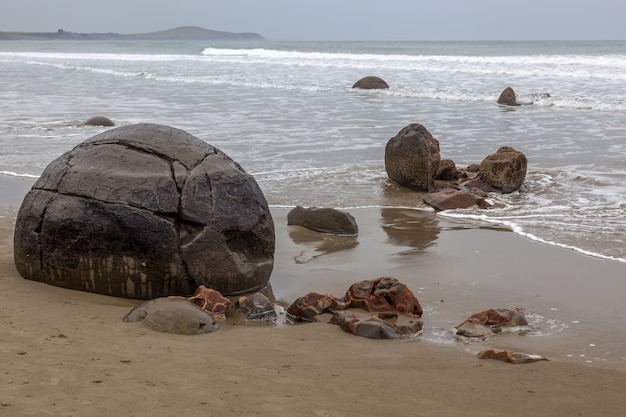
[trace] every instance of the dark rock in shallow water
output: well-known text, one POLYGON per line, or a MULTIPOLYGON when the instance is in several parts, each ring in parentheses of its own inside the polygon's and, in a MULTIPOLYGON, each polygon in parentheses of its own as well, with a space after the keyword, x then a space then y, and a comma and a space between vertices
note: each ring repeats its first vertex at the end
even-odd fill
POLYGON ((516 95, 514 91, 511 87, 506 87, 502 92, 497 101, 498 105, 499 104, 510 106, 517 106, 519 105, 516 100, 516 95))
POLYGON ((517 151, 511 147, 503 146, 495 153, 488 156, 481 162, 479 173, 480 180, 489 185, 504 193, 510 193, 519 189, 525 179, 527 168, 527 157, 521 152, 517 151))
POLYGON ((403 186, 419 191, 432 191, 434 187, 434 179, 439 169, 440 159, 440 152, 439 143, 424 126, 417 124, 412 124, 405 127, 393 138, 388 141, 385 150, 385 168, 390 179, 403 186))
POLYGON ((388 89, 389 85, 382 79, 378 77, 374 76, 366 76, 355 83, 351 88, 370 89, 388 89))
POLYGON ((107 127, 115 125, 113 121, 106 117, 102 116, 96 116, 89 118, 84 124, 87 126, 103 126, 107 127))
POLYGON ((449 159, 440 159, 439 167, 434 179, 442 181, 454 181, 458 179, 458 171, 455 162, 449 159))
POLYGON ((273 221, 265 198, 253 177, 221 151, 182 130, 156 124, 137 124, 108 130, 80 144, 51 163, 26 196, 17 216, 14 244, 15 263, 19 273, 25 278, 62 287, 121 297, 148 299, 170 295, 189 295, 201 284, 227 295, 256 291, 266 286, 272 270, 275 242, 273 221))
POLYGON ((331 208, 318 208, 314 207, 308 208, 297 206, 288 213, 287 220, 288 225, 298 225, 314 231, 325 233, 335 234, 354 235, 358 234, 358 227, 353 216, 348 213, 331 208))

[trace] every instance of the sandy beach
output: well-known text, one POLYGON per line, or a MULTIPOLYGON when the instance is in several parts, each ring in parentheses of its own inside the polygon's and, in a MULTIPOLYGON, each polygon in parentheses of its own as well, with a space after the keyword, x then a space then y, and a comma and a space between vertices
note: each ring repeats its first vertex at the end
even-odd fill
POLYGON ((139 302, 64 289, 22 279, 14 268, 12 243, 16 212, 22 197, 31 186, 32 180, 4 178, 0 182, 2 205, 0 212, 0 353, 3 365, 0 374, 0 416, 294 416, 592 416, 617 416, 626 409, 626 341, 621 320, 625 315, 626 265, 531 241, 502 229, 479 228, 414 209, 367 208, 350 210, 359 225, 359 237, 331 237, 286 224, 287 208, 272 208, 277 238, 275 266, 270 283, 277 301, 283 306, 312 290, 341 296, 352 282, 392 275, 409 286, 424 307, 424 335, 412 340, 371 340, 351 335, 328 323, 269 325, 236 324, 226 319, 218 332, 196 336, 183 336, 154 332, 139 324, 126 324, 120 319, 139 302), (527 335, 501 334, 480 343, 464 344, 454 339, 451 329, 474 312, 499 307, 524 309, 533 330, 527 335), (551 360, 519 365, 476 358, 475 353, 489 347, 543 355, 551 360))

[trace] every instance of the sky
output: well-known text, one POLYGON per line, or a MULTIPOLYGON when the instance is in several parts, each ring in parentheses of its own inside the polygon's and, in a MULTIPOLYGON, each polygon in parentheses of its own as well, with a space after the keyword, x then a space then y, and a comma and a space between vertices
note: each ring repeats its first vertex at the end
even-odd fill
POLYGON ((88 33, 113 32, 123 34, 152 32, 182 26, 194 26, 230 32, 257 32, 268 40, 284 41, 363 40, 626 40, 626 0, 373 0, 109 0, 96 2, 88 0, 2 0, 0 11, 0 31, 53 32, 62 29, 69 32, 88 33))

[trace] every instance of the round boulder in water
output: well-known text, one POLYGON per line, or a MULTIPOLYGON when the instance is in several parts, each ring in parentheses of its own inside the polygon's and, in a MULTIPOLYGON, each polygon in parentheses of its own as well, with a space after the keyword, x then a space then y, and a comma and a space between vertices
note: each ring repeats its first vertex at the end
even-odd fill
POLYGON ((191 295, 201 284, 227 295, 252 292, 266 287, 272 270, 275 244, 274 225, 265 197, 253 177, 221 151, 182 130, 155 124, 137 124, 112 129, 88 139, 51 163, 26 196, 17 217, 14 242, 15 265, 24 278, 67 288, 129 298, 148 299, 172 295, 191 295))
POLYGON ((87 126, 104 126, 108 127, 116 125, 115 124, 112 120, 106 117, 102 116, 95 116, 90 118, 85 122, 86 127, 87 126))
POLYGON ((355 83, 352 88, 369 89, 388 89, 389 85, 382 79, 376 76, 367 76, 362 78, 355 83))

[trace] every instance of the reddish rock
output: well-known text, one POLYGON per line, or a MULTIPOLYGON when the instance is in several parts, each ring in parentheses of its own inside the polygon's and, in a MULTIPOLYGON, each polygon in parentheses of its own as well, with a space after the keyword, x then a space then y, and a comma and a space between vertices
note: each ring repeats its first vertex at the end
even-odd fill
POLYGON ((394 278, 386 277, 382 277, 375 280, 367 280, 358 282, 352 285, 348 290, 345 297, 346 303, 351 307, 362 308, 371 312, 394 312, 414 314, 421 317, 422 313, 422 309, 417 299, 407 286, 394 278))
POLYGON ((451 189, 447 189, 442 191, 425 194, 423 197, 423 202, 438 210, 448 210, 462 208, 468 208, 476 205, 481 208, 487 208, 491 205, 485 201, 484 197, 480 196, 468 191, 451 189))
POLYGON ((471 178, 461 184, 465 189, 472 190, 478 190, 485 193, 494 192, 498 192, 500 191, 490 185, 485 183, 479 178, 471 178))
POLYGON ((221 293, 213 289, 207 288, 201 284, 196 291, 188 300, 202 308, 203 310, 212 314, 217 317, 221 318, 225 318, 226 311, 231 302, 228 298, 223 297, 221 293))
POLYGON ((478 352, 477 357, 480 359, 495 359, 514 364, 521 364, 539 361, 549 360, 543 356, 523 353, 517 352, 513 352, 505 350, 490 349, 478 352))
POLYGON ((529 325, 522 312, 516 309, 489 309, 472 315, 466 320, 468 321, 492 327, 500 327, 505 325, 516 326, 529 325))
POLYGON ((366 280, 355 283, 347 290, 345 298, 337 298, 330 295, 313 292, 295 300, 287 309, 287 317, 289 321, 315 321, 316 316, 326 312, 333 313, 330 323, 339 325, 344 331, 360 336, 377 339, 391 339, 415 334, 422 329, 421 315, 423 311, 417 299, 405 284, 400 283, 396 278, 382 277, 375 280, 366 280), (349 308, 358 308, 379 313, 373 316, 362 317, 352 312, 341 311, 349 308))
POLYGON ((465 169, 469 172, 478 173, 480 169, 480 165, 478 164, 471 164, 465 169))
POLYGON ((316 316, 326 312, 333 312, 345 308, 345 303, 343 299, 336 298, 329 294, 323 294, 315 292, 311 292, 306 295, 295 300, 287 309, 287 317, 289 321, 315 321, 316 316))
POLYGON ((483 340, 494 333, 499 333, 506 329, 514 329, 517 331, 527 331, 528 327, 528 323, 522 311, 515 309, 489 309, 472 315, 459 325, 455 326, 456 336, 462 338, 470 338, 483 340))

